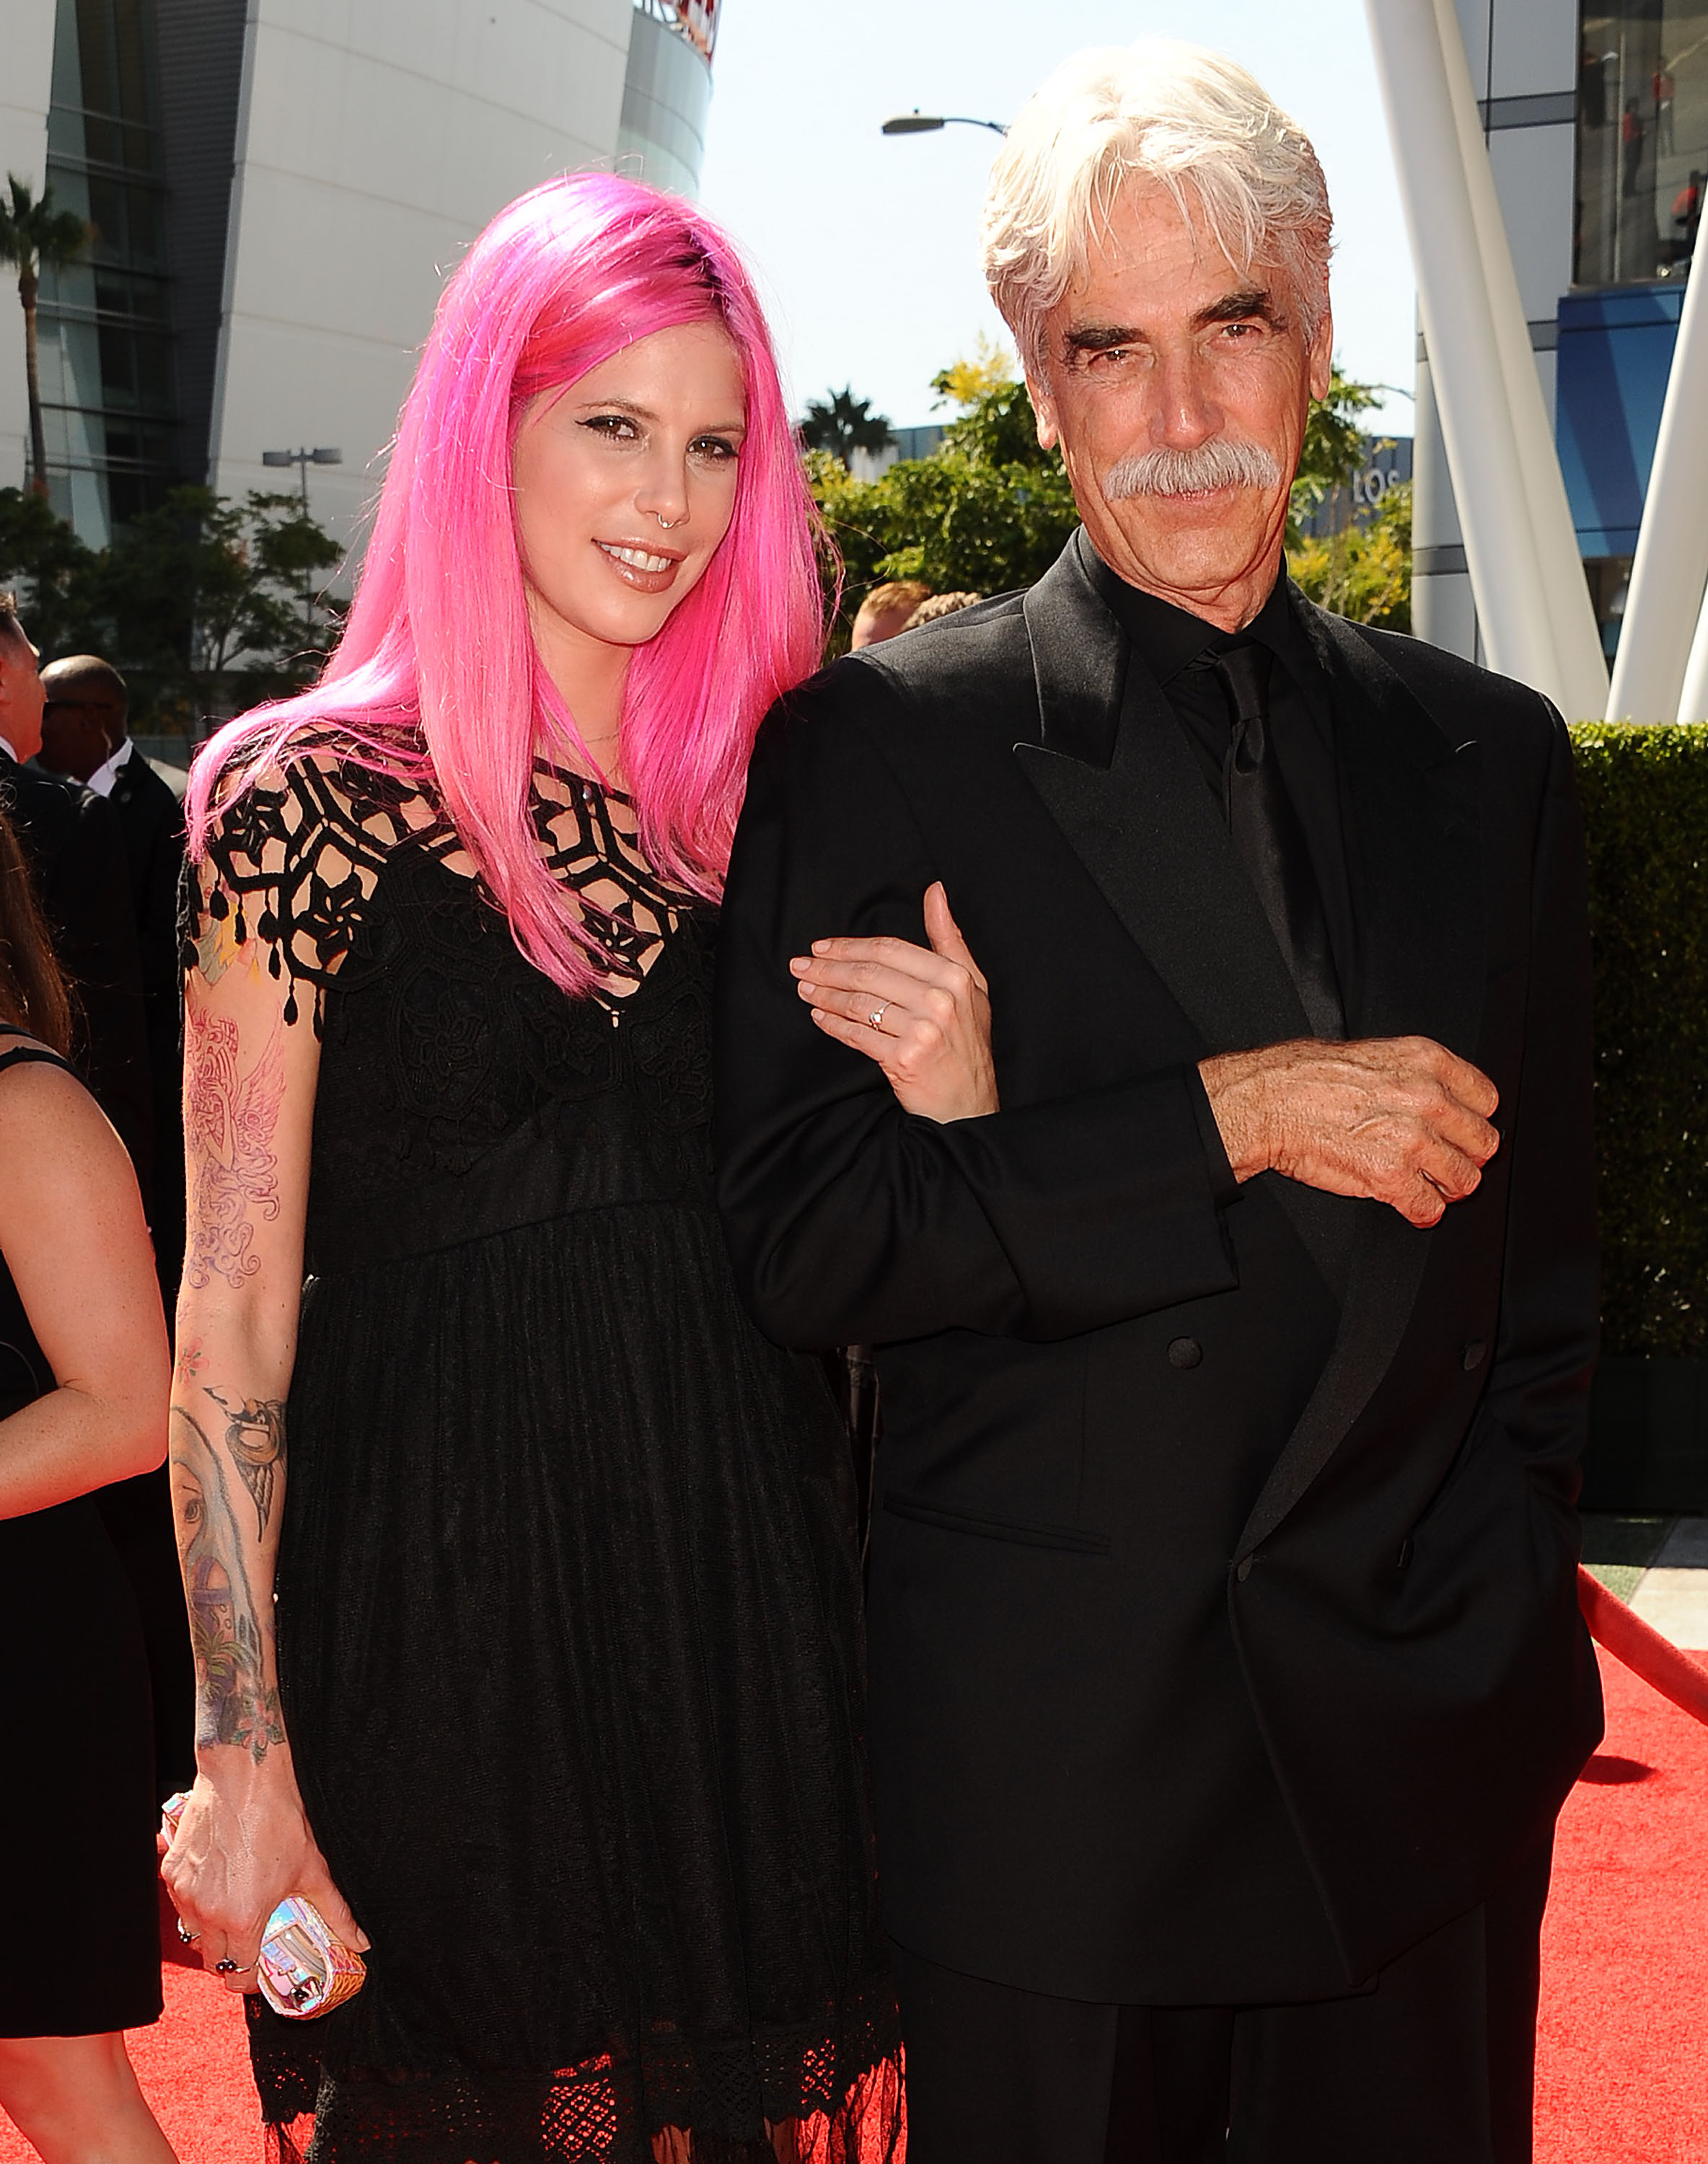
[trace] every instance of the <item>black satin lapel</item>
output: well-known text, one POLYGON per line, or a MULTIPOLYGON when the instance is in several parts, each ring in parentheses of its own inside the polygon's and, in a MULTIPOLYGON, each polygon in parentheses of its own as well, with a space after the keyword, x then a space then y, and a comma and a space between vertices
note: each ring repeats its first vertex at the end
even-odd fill
POLYGON ((1171 711, 1153 675, 1080 570, 1070 549, 1027 599, 1025 611, 1037 678, 1044 742, 1014 747, 1027 778, 1111 907, 1213 1053, 1306 1034, 1309 1027, 1279 948, 1171 711), (1118 698, 1118 718, 1106 764, 1095 763, 1097 742, 1109 743, 1109 712, 1118 698))
POLYGON ((1331 669, 1348 878, 1362 950, 1351 1027, 1359 1036, 1424 1033, 1468 1058, 1474 1054, 1482 1003, 1486 929, 1481 853, 1479 748, 1458 715, 1432 715, 1354 626, 1313 609, 1310 626, 1331 669))
MULTIPOLYGON (((1474 1052, 1485 972, 1485 917, 1482 880, 1477 746, 1453 717, 1433 717, 1353 627, 1306 606, 1306 625, 1331 674, 1348 874, 1362 952, 1349 1023, 1354 1036, 1426 1034, 1468 1058, 1474 1052)), ((1246 1556, 1272 1532, 1314 1480, 1380 1384, 1409 1323, 1429 1253, 1430 1237, 1385 1205, 1364 1203, 1336 1347, 1240 1535, 1238 1554, 1246 1556)))
MULTIPOLYGON (((1044 743, 1014 747, 1027 778, 1116 916, 1213 1053, 1310 1035, 1310 1025, 1273 933, 1159 686, 1087 579, 1079 559, 1077 536, 1025 601, 1044 743)), ((1261 1179, 1328 1284, 1337 1290, 1344 1252, 1329 1221, 1332 1202, 1275 1174, 1261 1179)))

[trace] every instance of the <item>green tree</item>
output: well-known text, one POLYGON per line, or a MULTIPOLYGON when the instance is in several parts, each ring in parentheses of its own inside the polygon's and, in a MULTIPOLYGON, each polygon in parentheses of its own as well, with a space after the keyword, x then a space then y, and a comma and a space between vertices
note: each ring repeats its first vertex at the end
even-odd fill
POLYGON ((849 386, 822 401, 809 402, 801 428, 801 439, 808 449, 828 454, 848 465, 854 451, 880 452, 895 440, 888 417, 872 412, 870 400, 854 398, 849 386))
POLYGON ((305 514, 297 495, 250 492, 240 504, 201 487, 181 486, 168 492, 159 507, 136 517, 102 557, 96 579, 96 612, 110 627, 111 649, 126 658, 118 664, 139 678, 157 714, 169 725, 191 728, 198 717, 299 688, 312 678, 323 658, 314 635, 328 627, 304 622, 304 583, 339 561, 339 549, 305 514))
POLYGON ((937 591, 1002 591, 1034 581, 1054 559, 1078 519, 1060 457, 1038 445, 1033 412, 1023 383, 1010 382, 980 392, 946 428, 941 447, 928 459, 896 462, 875 483, 854 481, 840 463, 821 454, 809 454, 809 473, 826 528, 843 565, 842 606, 832 645, 843 647, 859 601, 873 585, 899 578, 920 578, 937 591))
POLYGON ((1330 386, 1324 399, 1311 402, 1299 464, 1291 490, 1287 540, 1290 548, 1300 539, 1300 521, 1310 516, 1334 490, 1348 484, 1362 458, 1364 439, 1360 417, 1381 402, 1380 390, 1347 377, 1336 362, 1332 368, 1330 386))
POLYGON ((94 552, 34 493, 0 490, 0 586, 17 585, 25 626, 48 657, 80 650, 100 653, 127 675, 138 726, 196 734, 200 719, 301 687, 312 679, 338 626, 323 605, 303 601, 341 553, 328 535, 303 513, 298 496, 254 494, 238 504, 202 488, 181 487, 131 523, 108 549, 94 552))
POLYGON ((92 576, 98 559, 68 523, 57 517, 42 493, 10 488, 0 490, 0 589, 17 589, 20 615, 33 640, 50 657, 89 646, 94 628, 92 576))
POLYGON ((938 403, 949 402, 964 409, 975 404, 983 395, 1014 383, 1018 374, 1012 355, 984 333, 980 334, 972 355, 958 360, 932 379, 932 387, 938 395, 938 403))
POLYGON ((1411 486, 1408 481, 1387 490, 1368 522, 1349 524, 1331 536, 1302 538, 1286 551, 1289 571, 1308 596, 1335 614, 1383 628, 1407 632, 1411 629, 1411 486))
POLYGON ((37 494, 46 494, 46 454, 39 382, 37 324, 37 303, 40 270, 69 265, 81 255, 93 239, 93 228, 73 213, 59 211, 55 206, 51 186, 45 187, 39 200, 15 173, 8 175, 9 202, 0 202, 0 261, 17 266, 18 292, 24 318, 27 395, 31 448, 31 486, 37 494))

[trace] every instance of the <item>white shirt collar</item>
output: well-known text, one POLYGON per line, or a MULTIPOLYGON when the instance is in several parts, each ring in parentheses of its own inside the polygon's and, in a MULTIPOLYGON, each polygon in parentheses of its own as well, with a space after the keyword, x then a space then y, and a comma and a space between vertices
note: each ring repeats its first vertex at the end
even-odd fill
POLYGON ((16 764, 21 764, 11 743, 3 735, 0 735, 0 750, 3 750, 7 756, 16 764))
POLYGON ((89 776, 85 785, 103 798, 110 795, 118 772, 130 757, 134 748, 133 742, 127 735, 108 759, 89 776))

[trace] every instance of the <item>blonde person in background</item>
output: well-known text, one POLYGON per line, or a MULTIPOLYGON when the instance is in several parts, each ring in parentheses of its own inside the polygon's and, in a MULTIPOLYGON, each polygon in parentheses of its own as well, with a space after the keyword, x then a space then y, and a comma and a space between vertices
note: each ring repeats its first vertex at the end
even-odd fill
POLYGON ((917 605, 902 628, 907 630, 915 629, 978 605, 985 597, 981 593, 968 591, 957 591, 932 595, 917 605))
POLYGON ((916 580, 884 583, 870 590, 858 610, 852 629, 851 647, 855 650, 890 639, 907 628, 915 611, 931 596, 931 588, 916 580))

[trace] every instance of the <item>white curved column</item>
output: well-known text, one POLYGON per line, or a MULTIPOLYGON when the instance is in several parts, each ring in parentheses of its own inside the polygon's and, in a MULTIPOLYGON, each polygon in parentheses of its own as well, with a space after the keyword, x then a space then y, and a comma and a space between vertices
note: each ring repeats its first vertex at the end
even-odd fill
POLYGON ((1699 626, 1708 578, 1708 276, 1691 276, 1686 288, 1629 586, 1607 712, 1611 718, 1650 722, 1704 719, 1700 687, 1685 692, 1694 644, 1703 643, 1699 626))
POLYGON ((1675 718, 1681 722, 1708 722, 1708 594, 1705 596, 1695 625, 1695 631, 1685 664, 1675 718))
POLYGON ((1456 24, 1437 12, 1437 0, 1365 0, 1410 235, 1431 370, 1485 648, 1492 665, 1543 691, 1570 719, 1605 712, 1606 676, 1511 265, 1456 24))
POLYGON ((1529 330, 1453 0, 1433 0, 1459 145, 1524 491, 1566 697, 1557 701, 1569 719, 1599 718, 1607 712, 1608 672, 1555 444, 1530 341, 1529 330))

